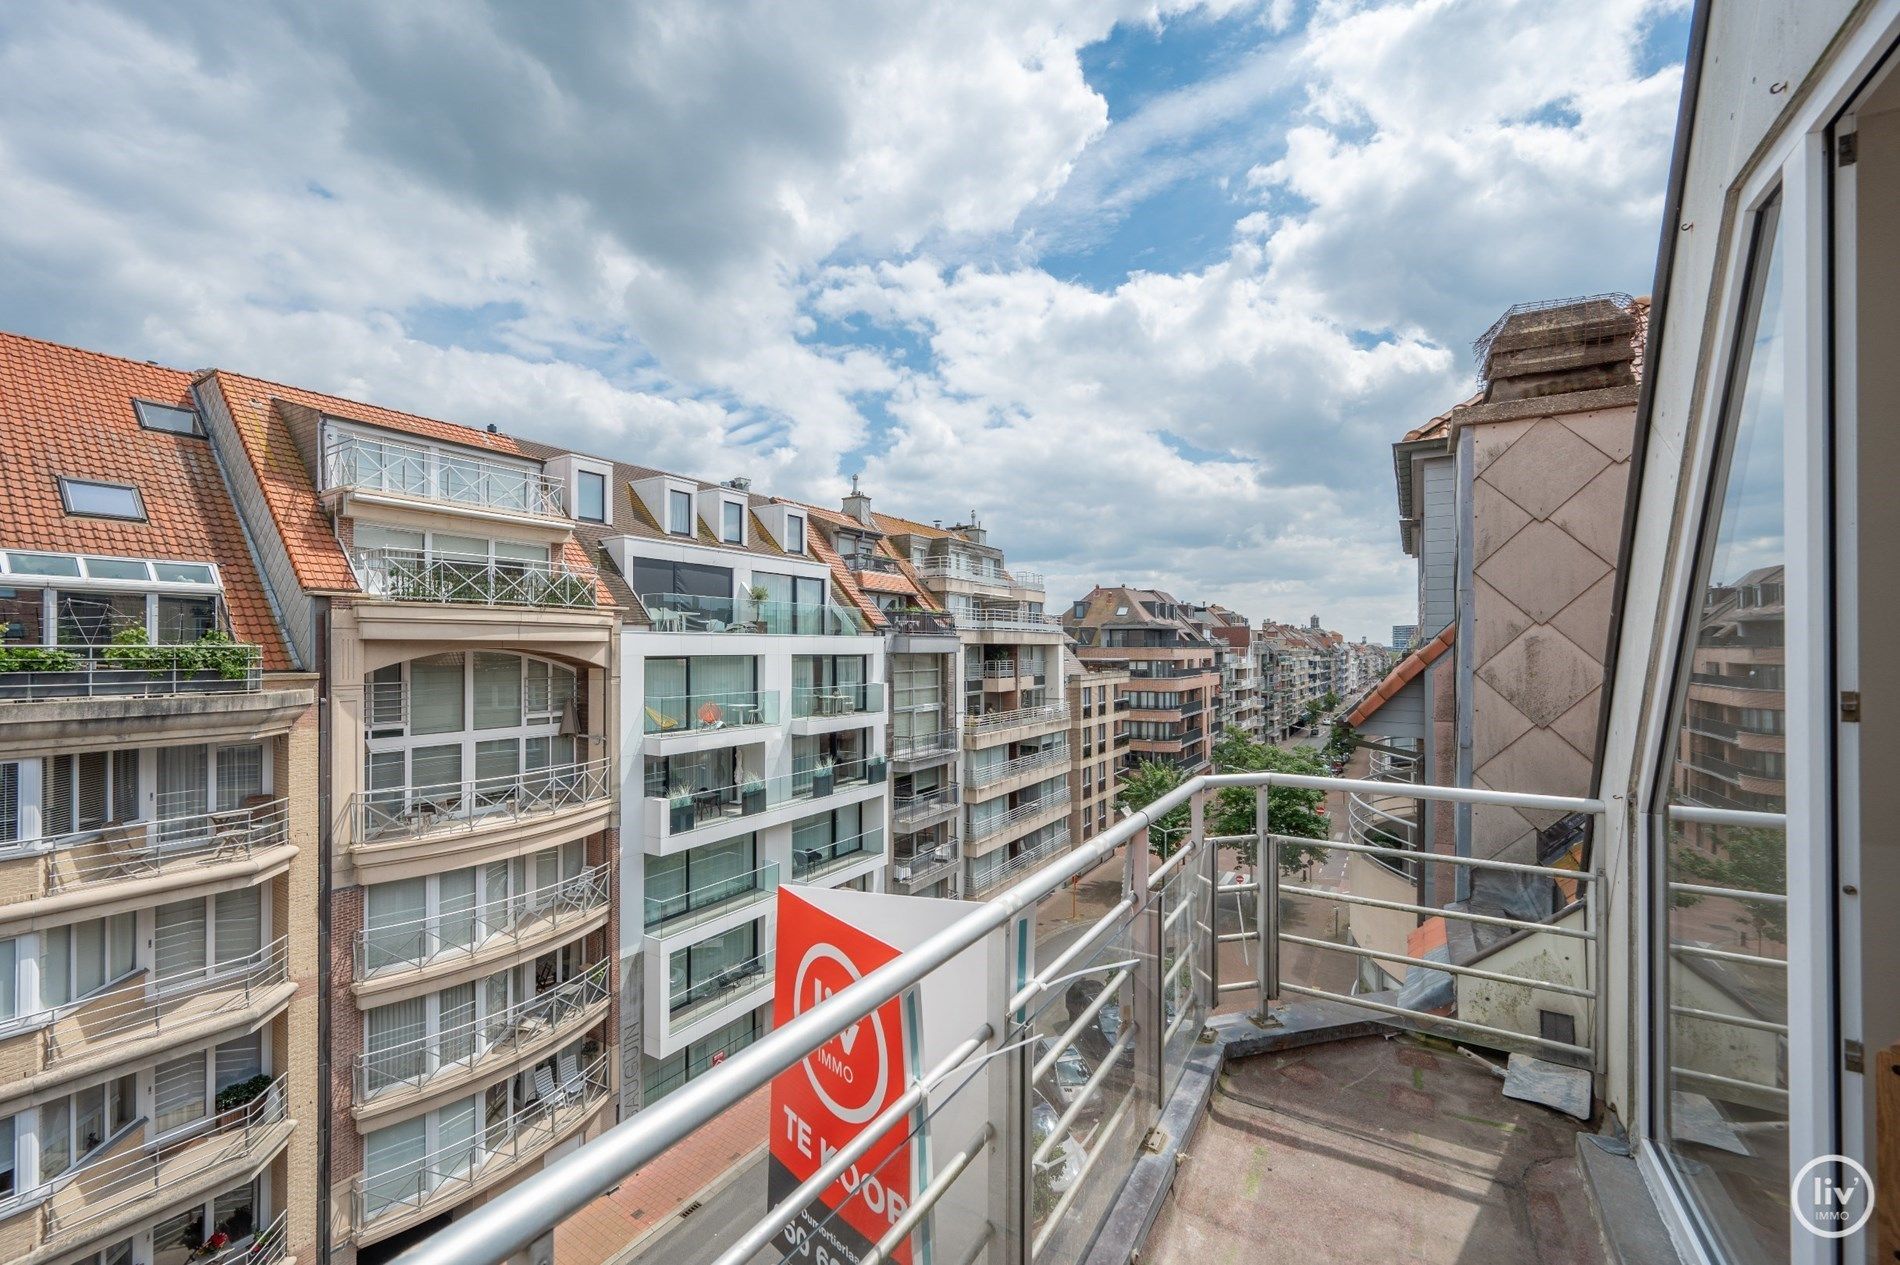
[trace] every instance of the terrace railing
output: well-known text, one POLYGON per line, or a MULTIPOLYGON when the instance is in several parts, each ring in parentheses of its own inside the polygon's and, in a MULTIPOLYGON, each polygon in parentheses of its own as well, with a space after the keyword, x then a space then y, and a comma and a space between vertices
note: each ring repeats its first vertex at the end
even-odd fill
POLYGON ((262 651, 255 645, 217 640, 184 644, 26 647, 10 646, 0 653, 0 703, 75 698, 134 698, 253 693, 261 687, 262 651))
POLYGON ((492 777, 362 791, 352 794, 349 810, 358 845, 386 843, 444 832, 469 831, 489 825, 603 802, 610 797, 610 762, 604 760, 526 770, 492 777))
POLYGON ((540 471, 394 440, 335 433, 328 436, 323 461, 325 487, 392 493, 488 510, 517 512, 546 517, 567 517, 563 481, 540 471))
POLYGON ((246 807, 201 812, 169 813, 154 820, 123 823, 45 838, 0 844, 0 867, 18 858, 42 857, 45 893, 54 894, 98 884, 133 880, 182 869, 240 861, 287 842, 287 800, 277 798, 246 807))
POLYGON ((370 595, 395 601, 459 605, 594 608, 598 603, 595 572, 591 568, 573 567, 565 563, 453 555, 394 548, 354 548, 349 555, 358 584, 370 595))
POLYGON ((1064 702, 1005 710, 970 714, 965 717, 965 733, 978 735, 1025 725, 1066 722, 1070 712, 1064 702))
POLYGON ((541 887, 425 918, 359 929, 353 941, 355 977, 359 982, 388 971, 411 970, 460 960, 507 943, 520 943, 532 936, 558 932, 561 927, 584 921, 606 909, 609 897, 610 864, 602 863, 541 887))

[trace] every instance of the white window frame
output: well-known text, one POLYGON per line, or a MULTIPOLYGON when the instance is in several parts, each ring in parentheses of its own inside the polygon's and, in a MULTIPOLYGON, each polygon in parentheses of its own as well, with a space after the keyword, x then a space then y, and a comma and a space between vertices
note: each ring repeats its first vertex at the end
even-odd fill
MULTIPOLYGON (((394 726, 379 726, 379 735, 366 735, 364 761, 364 791, 371 791, 367 774, 371 757, 399 752, 403 754, 404 788, 413 786, 413 751, 460 744, 462 782, 474 781, 478 744, 515 738, 519 755, 517 775, 526 776, 526 743, 533 738, 562 738, 563 717, 560 712, 531 712, 527 691, 527 663, 546 662, 553 669, 571 672, 575 678, 574 697, 581 698, 587 686, 584 670, 537 656, 473 646, 454 652, 463 655, 463 728, 453 732, 413 734, 407 707, 399 734, 394 726), (519 662, 522 681, 522 723, 515 726, 473 729, 475 710, 475 657, 476 653, 510 655, 519 662)), ((587 764, 587 744, 581 735, 569 735, 574 747, 574 765, 587 764)), ((411 660, 402 661, 402 689, 408 698, 411 660)), ((551 764, 547 768, 556 769, 574 766, 551 764)))
POLYGON ((576 467, 574 475, 575 501, 575 517, 582 521, 601 523, 609 522, 609 493, 610 477, 604 472, 584 467, 576 467), (597 480, 600 488, 600 514, 596 516, 585 513, 582 508, 583 500, 581 489, 588 486, 587 480, 597 480))

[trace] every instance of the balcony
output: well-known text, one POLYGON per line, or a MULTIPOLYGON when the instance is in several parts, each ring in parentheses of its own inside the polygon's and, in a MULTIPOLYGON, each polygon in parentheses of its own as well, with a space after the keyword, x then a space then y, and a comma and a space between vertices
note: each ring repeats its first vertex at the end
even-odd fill
POLYGON ((658 740, 662 749, 698 749, 719 744, 717 736, 776 726, 781 721, 781 695, 778 691, 705 692, 685 695, 649 695, 645 698, 643 732, 651 739, 658 740), (707 741, 675 742, 670 740, 687 738, 707 741))
POLYGON ((927 847, 919 848, 907 854, 896 855, 893 859, 893 877, 897 883, 914 888, 931 883, 954 870, 961 861, 961 849, 959 839, 952 837, 927 847))
POLYGON ((646 896, 643 927, 647 935, 662 939, 678 934, 737 910, 771 898, 780 883, 780 866, 775 862, 769 862, 751 871, 706 883, 682 893, 666 896, 646 896))
POLYGON ((1021 831, 1026 823, 1038 822, 1053 813, 1066 812, 1070 803, 1070 792, 1065 784, 1055 792, 1023 802, 1001 814, 991 817, 979 824, 973 821, 969 829, 969 840, 974 843, 1021 831))
POLYGON ((736 833, 764 828, 790 818, 795 807, 885 783, 888 769, 883 756, 873 756, 853 762, 825 766, 769 779, 752 778, 739 785, 695 790, 679 787, 666 796, 648 795, 645 802, 647 836, 661 856, 736 833))
POLYGON ((937 760, 957 754, 961 748, 961 735, 957 729, 947 728, 923 733, 891 734, 892 759, 899 762, 912 763, 937 760))
POLYGON ((774 955, 768 950, 677 990, 669 986, 666 996, 668 1027, 675 1032, 709 1016, 742 998, 750 997, 772 987, 774 955))
POLYGON ((1068 826, 1064 824, 1053 830, 1048 838, 1021 850, 1007 860, 984 870, 979 870, 980 859, 971 858, 971 889, 966 895, 972 896, 993 890, 1004 881, 1022 875, 1039 864, 1067 850, 1071 845, 1072 839, 1068 826))
POLYGON ((955 811, 961 802, 960 787, 952 783, 921 794, 893 797, 891 808, 893 829, 900 834, 914 832, 955 811))
POLYGON ((428 841, 558 819, 579 810, 610 806, 609 762, 604 759, 583 764, 566 765, 448 783, 376 789, 354 793, 347 808, 355 832, 354 845, 358 850, 410 841, 428 841))
POLYGON ((812 848, 794 848, 793 878, 799 882, 812 882, 868 860, 883 858, 885 847, 884 830, 880 827, 874 827, 849 838, 812 848))
POLYGON ((37 1202, 40 1226, 39 1258, 46 1258, 130 1229, 178 1206, 203 1199, 265 1165, 284 1146, 296 1124, 288 1115, 286 1077, 279 1076, 246 1102, 141 1143, 134 1142, 68 1172, 46 1186, 24 1192, 19 1199, 37 1202))
POLYGON ((913 564, 918 574, 926 578, 955 580, 1000 588, 1009 586, 1010 576, 999 564, 985 560, 980 561, 957 555, 936 555, 913 564))
POLYGON ((287 940, 281 938, 252 953, 158 978, 142 967, 122 983, 68 1003, 21 1018, 18 1029, 0 1041, 0 1099, 29 1093, 230 1031, 252 1026, 285 1004, 295 990, 287 976, 287 940))
POLYGON ((884 682, 874 681, 824 685, 800 686, 792 688, 792 733, 799 734, 831 732, 839 729, 861 727, 865 717, 884 715, 885 687, 884 682))
POLYGON ((972 737, 985 737, 1020 728, 1033 727, 1066 726, 1070 717, 1066 703, 1056 703, 999 711, 991 711, 966 715, 964 733, 972 737))
MULTIPOLYGON (((946 612, 918 611, 885 611, 884 616, 891 631, 901 641, 906 638, 933 639, 949 639, 956 637, 957 627, 954 617, 946 612)), ((905 647, 899 646, 899 651, 904 653, 905 647)))
POLYGON ((591 568, 571 567, 564 563, 439 554, 396 548, 351 549, 352 570, 366 595, 391 601, 448 605, 595 608, 598 603, 596 575, 591 568))
POLYGON ((558 1075, 546 1096, 508 1115, 488 1122, 473 1137, 388 1170, 356 1176, 351 1185, 356 1240, 359 1246, 427 1219, 525 1169, 525 1165, 583 1126, 609 1098, 611 1083, 609 1055, 598 1055, 584 1066, 565 1053, 557 1058, 558 1075))
POLYGON ((1070 754, 1066 745, 1059 745, 1051 748, 1026 754, 1005 762, 975 766, 965 777, 965 785, 972 791, 983 790, 1014 781, 1042 771, 1068 768, 1070 754))
POLYGON ((958 628, 976 632, 1022 632, 1042 634, 1055 634, 1061 631, 1060 622, 1045 614, 1022 612, 996 611, 980 611, 959 619, 958 628))
POLYGON ((848 570, 855 574, 869 572, 888 574, 901 574, 901 568, 898 560, 885 554, 873 552, 842 555, 841 559, 848 570))
POLYGON ((449 507, 484 511, 497 515, 567 519, 563 481, 534 469, 484 459, 472 453, 449 452, 391 439, 376 439, 340 432, 328 433, 323 454, 324 488, 434 502, 449 507))
POLYGON ((400 1106, 425 1096, 473 1090, 472 1082, 518 1065, 579 1036, 605 1015, 611 996, 608 963, 592 964, 566 982, 482 1019, 425 1037, 356 1055, 353 1062, 353 1083, 358 1119, 377 1109, 400 1106))
POLYGON ((857 636, 869 631, 863 617, 856 609, 826 604, 801 604, 738 598, 665 593, 639 594, 655 632, 693 632, 801 636, 857 636))
POLYGON ((141 892, 169 891, 247 874, 254 859, 289 845, 287 800, 277 798, 251 806, 219 811, 165 815, 156 820, 120 824, 48 838, 0 845, 0 914, 10 905, 62 896, 70 902, 114 900, 113 888, 132 884, 141 892))
POLYGON ((256 693, 261 685, 261 650, 258 646, 215 639, 178 645, 123 644, 100 646, 7 646, 0 649, 0 702, 33 702, 67 699, 134 699, 256 693))
POLYGON ((610 897, 610 864, 604 862, 541 888, 433 917, 357 930, 353 944, 355 979, 360 993, 368 983, 408 983, 416 973, 453 971, 519 957, 553 943, 569 939, 597 920, 605 921, 610 897))
POLYGON ((1045 591, 1045 578, 1041 572, 1013 567, 1009 573, 1013 587, 1036 592, 1045 591))

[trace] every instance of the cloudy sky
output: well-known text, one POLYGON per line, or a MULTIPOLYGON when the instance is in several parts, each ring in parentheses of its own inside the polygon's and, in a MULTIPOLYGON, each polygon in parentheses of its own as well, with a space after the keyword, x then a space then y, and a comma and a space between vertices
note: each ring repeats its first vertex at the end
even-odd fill
POLYGON ((1412 615, 1409 562, 1398 552, 1389 442, 1471 390, 1471 340, 1513 301, 1649 287, 1687 22, 1687 0, 1016 0, 568 2, 11 2, 0 21, 0 328, 188 367, 212 364, 714 478, 749 474, 761 489, 833 503, 856 472, 878 508, 928 520, 979 514, 1013 561, 1045 570, 1055 604, 1099 581, 1157 584, 1257 616, 1305 618, 1379 639, 1412 615))

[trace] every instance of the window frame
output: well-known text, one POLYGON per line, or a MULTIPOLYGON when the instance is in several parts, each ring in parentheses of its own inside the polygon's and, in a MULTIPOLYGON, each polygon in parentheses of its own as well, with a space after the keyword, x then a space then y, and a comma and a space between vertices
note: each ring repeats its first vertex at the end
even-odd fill
POLYGON ((575 475, 575 517, 579 520, 603 524, 608 521, 607 475, 599 471, 587 469, 577 469, 575 475), (587 513, 586 497, 582 490, 597 487, 599 496, 599 514, 587 513))
POLYGON ((666 519, 664 529, 668 535, 689 538, 695 537, 693 497, 690 491, 669 486, 666 490, 665 501, 666 519), (675 526, 679 518, 683 518, 683 525, 675 526))
POLYGON ((204 438, 208 436, 203 424, 202 416, 197 410, 139 397, 133 397, 132 404, 136 419, 141 429, 161 433, 204 438), (166 413, 183 415, 190 418, 190 429, 183 429, 155 424, 148 419, 147 409, 160 410, 166 413))
POLYGON ((148 522, 149 518, 141 491, 136 485, 74 475, 59 474, 55 476, 63 509, 67 516, 126 522, 148 522), (99 489, 130 493, 135 507, 136 513, 118 513, 105 510, 74 508, 73 492, 78 488, 99 489))

